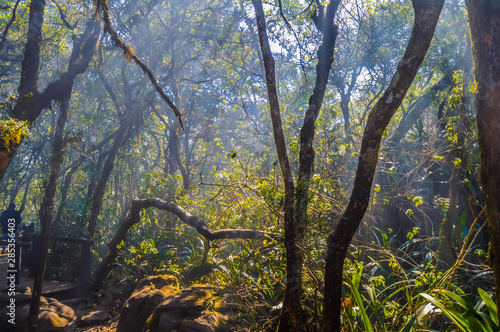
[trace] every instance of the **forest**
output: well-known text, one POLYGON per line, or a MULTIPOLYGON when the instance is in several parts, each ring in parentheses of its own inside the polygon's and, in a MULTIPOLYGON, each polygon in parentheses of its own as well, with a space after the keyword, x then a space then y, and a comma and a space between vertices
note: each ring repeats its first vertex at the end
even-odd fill
MULTIPOLYGON (((277 331, 282 332, 325 331, 499 331, 500 309, 500 2, 494 0, 71 0, 1 0, 0 9, 0 211, 14 203, 23 218, 16 239, 33 268, 29 294, 16 287, 16 295, 0 295, 0 331, 44 331, 48 299, 43 293, 48 281, 82 284, 77 301, 67 302, 73 318, 58 328, 64 331, 277 331), (9 301, 18 303, 16 325, 3 310, 9 301)), ((11 259, 11 250, 0 259, 11 259)))

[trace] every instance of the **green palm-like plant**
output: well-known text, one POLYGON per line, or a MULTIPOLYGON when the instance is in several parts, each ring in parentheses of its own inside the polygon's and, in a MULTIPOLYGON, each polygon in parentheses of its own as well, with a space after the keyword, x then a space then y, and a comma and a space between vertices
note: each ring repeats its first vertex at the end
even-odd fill
MULTIPOLYGON (((483 289, 478 289, 481 300, 475 305, 466 297, 461 290, 457 289, 457 294, 445 289, 441 289, 434 292, 440 295, 434 296, 425 293, 419 294, 429 301, 435 309, 440 309, 442 313, 446 315, 460 330, 465 332, 482 331, 491 332, 498 331, 499 324, 497 314, 497 309, 495 304, 489 295, 483 289), (489 315, 484 312, 480 311, 484 304, 488 310, 489 315), (458 310, 455 304, 458 304, 463 310, 458 310)), ((421 306, 429 308, 428 303, 421 306)))

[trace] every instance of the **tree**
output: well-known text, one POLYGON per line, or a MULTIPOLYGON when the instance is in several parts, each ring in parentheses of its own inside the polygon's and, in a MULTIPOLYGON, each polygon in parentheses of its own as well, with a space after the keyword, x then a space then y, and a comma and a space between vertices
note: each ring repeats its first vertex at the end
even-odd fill
POLYGON ((301 306, 302 292, 302 270, 304 258, 302 250, 304 237, 308 223, 309 188, 312 174, 315 154, 313 146, 315 131, 315 123, 323 103, 331 66, 333 62, 333 54, 338 31, 337 25, 333 23, 340 1, 331 1, 327 7, 326 14, 318 19, 322 23, 323 39, 318 51, 318 62, 316 68, 316 83, 312 94, 309 99, 308 106, 300 132, 299 170, 296 184, 293 177, 284 136, 276 83, 274 59, 269 45, 265 17, 261 0, 253 0, 266 78, 267 89, 275 143, 285 188, 284 209, 285 244, 287 263, 287 281, 283 306, 280 321, 280 331, 302 331, 306 329, 303 310, 301 306))
MULTIPOLYGON (((21 76, 18 91, 18 100, 11 113, 9 114, 11 118, 22 121, 26 121, 29 126, 36 120, 43 110, 54 100, 61 100, 64 96, 65 87, 71 85, 75 77, 85 71, 94 53, 98 33, 87 34, 79 47, 80 58, 74 61, 73 65, 68 67, 67 72, 63 73, 60 78, 55 80, 47 86, 43 92, 38 92, 38 87, 40 63, 40 56, 42 41, 42 27, 44 20, 45 4, 45 0, 34 0, 30 2, 30 13, 29 17, 27 38, 21 70, 21 76)), ((3 138, 0 142, 0 179, 4 179, 3 178, 10 162, 22 140, 9 145, 3 138)))
POLYGON ((380 146, 383 134, 392 117, 401 104, 426 54, 432 39, 444 1, 426 0, 412 0, 415 18, 412 32, 404 55, 398 66, 389 86, 370 113, 364 131, 356 175, 349 203, 340 219, 336 223, 328 237, 328 245, 326 258, 325 275, 324 322, 325 331, 340 331, 341 323, 341 314, 342 274, 345 257, 350 243, 363 217, 368 206, 373 179, 379 155, 380 146))
POLYGON ((479 148, 481 157, 481 179, 486 195, 486 210, 491 239, 490 245, 489 258, 492 265, 495 279, 495 288, 497 305, 500 309, 500 178, 500 154, 498 140, 498 134, 500 126, 500 23, 500 4, 493 0, 476 0, 467 2, 468 13, 472 44, 472 50, 474 66, 473 70, 475 79, 474 103, 477 114, 479 148))
MULTIPOLYGON (((54 206, 57 187, 57 181, 64 155, 64 130, 69 111, 73 85, 71 81, 68 85, 64 87, 59 114, 54 137, 51 162, 51 171, 45 194, 43 208, 42 230, 40 238, 40 244, 37 273, 33 288, 33 292, 28 321, 28 327, 30 332, 35 332, 37 329, 37 323, 39 311, 42 288, 48 251, 48 242, 51 230, 52 214, 54 206)), ((86 49, 85 52, 92 54, 95 52, 97 45, 97 38, 100 32, 100 25, 97 18, 92 18, 88 23, 85 31, 80 41, 74 47, 68 67, 78 66, 78 62, 82 55, 82 47, 90 35, 94 48, 90 50, 86 49)))

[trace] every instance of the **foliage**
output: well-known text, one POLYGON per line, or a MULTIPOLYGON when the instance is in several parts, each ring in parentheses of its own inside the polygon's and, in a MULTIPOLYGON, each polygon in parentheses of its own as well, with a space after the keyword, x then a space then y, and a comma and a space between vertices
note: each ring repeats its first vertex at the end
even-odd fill
MULTIPOLYGON (((128 65, 132 51, 124 58, 108 36, 101 36, 99 49, 86 73, 75 81, 65 135, 66 151, 58 186, 53 226, 55 234, 86 238, 97 185, 105 186, 95 239, 93 265, 97 266, 109 250, 106 245, 128 215, 132 198, 161 198, 178 204, 216 229, 246 228, 274 233, 275 240, 221 240, 210 242, 172 215, 150 208, 141 213, 141 222, 131 229, 122 243, 108 279, 108 286, 154 274, 173 274, 184 280, 182 285, 203 282, 233 287, 253 311, 252 323, 262 330, 275 328, 287 278, 283 244, 284 189, 271 131, 266 92, 253 13, 249 1, 153 0, 109 2, 115 29, 125 44, 152 70, 162 88, 183 112, 184 131, 137 67, 128 65), (131 120, 107 181, 99 183, 117 132, 128 116, 131 120)), ((467 69, 465 8, 461 1, 447 1, 431 49, 395 119, 386 130, 368 212, 353 242, 344 269, 344 328, 348 331, 419 331, 488 328, 495 330, 498 325, 488 294, 492 293, 491 270, 486 266, 489 236, 481 213, 486 199, 479 183, 479 158, 474 110, 468 96, 473 86, 467 69), (454 207, 458 210, 451 220, 451 252, 461 258, 454 271, 441 260, 437 249, 442 222, 454 207), (441 90, 432 88, 448 74, 451 85, 441 90), (452 181, 460 187, 458 200, 450 194, 452 181), (396 139, 401 123, 409 127, 396 139), (444 277, 454 276, 449 288, 444 277)), ((321 322, 326 236, 343 211, 354 178, 362 132, 368 112, 386 86, 411 33, 411 1, 373 1, 343 0, 338 16, 339 34, 333 70, 316 126, 315 157, 309 198, 307 234, 304 240, 304 302, 309 327, 319 328, 321 322)), ((28 3, 22 1, 0 56, 0 91, 3 97, 1 131, 8 150, 29 134, 29 142, 20 146, 1 185, 0 198, 3 209, 12 200, 22 207, 24 221, 39 221, 50 159, 50 150, 59 104, 56 100, 29 129, 26 123, 7 117, 15 102, 29 14, 28 3)), ((299 134, 312 85, 321 34, 310 19, 317 2, 281 1, 283 12, 296 36, 280 16, 277 2, 266 2, 265 6, 276 69, 283 124, 293 172, 298 173, 299 134)), ((65 0, 46 4, 39 83, 41 91, 65 71, 75 38, 83 32, 87 20, 95 14, 92 2, 65 0)), ((77 248, 52 245, 47 277, 76 280, 77 248)), ((10 18, 14 1, 6 1, 0 15, 3 28, 10 18)))
POLYGON ((3 141, 9 153, 11 150, 12 146, 16 146, 20 144, 24 138, 28 136, 29 132, 28 127, 28 121, 20 121, 13 119, 7 119, 0 121, 0 137, 3 141))

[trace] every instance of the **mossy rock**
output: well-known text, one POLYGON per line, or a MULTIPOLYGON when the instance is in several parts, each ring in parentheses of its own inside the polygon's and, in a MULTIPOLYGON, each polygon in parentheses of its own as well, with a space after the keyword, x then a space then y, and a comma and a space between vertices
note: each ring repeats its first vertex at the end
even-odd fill
POLYGON ((224 289, 217 287, 202 285, 195 285, 182 290, 171 296, 159 305, 148 320, 144 331, 151 332, 169 332, 173 331, 182 332, 209 332, 228 331, 241 320, 242 313, 241 306, 232 302, 229 298, 233 297, 224 289))
POLYGON ((175 277, 168 275, 163 275, 159 276, 152 276, 142 279, 137 285, 135 290, 126 302, 121 314, 116 332, 135 332, 142 331, 147 319, 154 311, 156 307, 170 296, 179 291, 178 281, 175 277))

